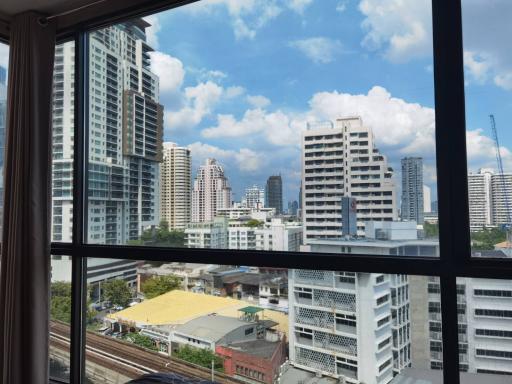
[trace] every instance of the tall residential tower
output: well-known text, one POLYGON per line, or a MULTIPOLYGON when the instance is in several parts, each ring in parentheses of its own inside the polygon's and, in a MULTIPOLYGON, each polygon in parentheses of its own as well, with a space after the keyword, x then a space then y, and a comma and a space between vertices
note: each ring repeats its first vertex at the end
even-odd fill
POLYGON ((365 221, 391 221, 397 218, 396 196, 395 185, 392 179, 393 171, 389 166, 386 159, 375 146, 372 131, 364 125, 360 117, 338 118, 334 124, 330 122, 309 124, 302 138, 302 183, 303 209, 302 213, 305 244, 314 239, 339 239, 342 235, 342 215, 341 211, 342 197, 349 196, 357 199, 357 233, 364 236, 365 221))
POLYGON ((217 214, 220 208, 229 208, 231 205, 231 189, 229 185, 228 180, 221 165, 214 159, 207 159, 204 165, 201 165, 197 172, 193 187, 192 196, 192 222, 196 223, 201 222, 211 222, 217 214))
POLYGON ((191 154, 189 149, 167 141, 163 146, 163 161, 160 172, 161 178, 161 219, 167 221, 170 229, 185 229, 187 225, 191 220, 191 154))
POLYGON ((402 176, 402 190, 401 213, 401 218, 404 220, 411 220, 421 224, 423 223, 424 206, 423 183, 423 159, 420 157, 406 157, 401 160, 402 176))

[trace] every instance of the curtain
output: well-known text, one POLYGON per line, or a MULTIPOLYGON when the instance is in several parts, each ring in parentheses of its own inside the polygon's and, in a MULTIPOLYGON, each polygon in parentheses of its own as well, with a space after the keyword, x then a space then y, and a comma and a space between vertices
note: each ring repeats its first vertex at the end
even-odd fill
POLYGON ((4 218, 0 273, 0 384, 48 384, 49 297, 50 271, 50 226, 51 116, 52 79, 55 43, 55 24, 45 25, 39 22, 40 15, 29 11, 12 18, 10 37, 10 50, 7 99, 6 148, 4 167, 4 218))

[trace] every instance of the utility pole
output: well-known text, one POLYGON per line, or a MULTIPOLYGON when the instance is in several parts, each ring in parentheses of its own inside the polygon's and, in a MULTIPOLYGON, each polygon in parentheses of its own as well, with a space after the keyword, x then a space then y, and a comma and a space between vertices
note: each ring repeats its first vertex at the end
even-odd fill
POLYGON ((213 384, 214 381, 214 360, 212 357, 211 364, 211 380, 213 384))

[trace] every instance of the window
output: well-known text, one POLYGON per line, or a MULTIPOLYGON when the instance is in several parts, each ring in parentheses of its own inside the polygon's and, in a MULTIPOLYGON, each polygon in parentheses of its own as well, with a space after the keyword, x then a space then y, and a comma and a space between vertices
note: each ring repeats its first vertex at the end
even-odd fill
MULTIPOLYGON (((378 371, 382 381, 389 381, 412 362, 412 348, 423 348, 421 366, 443 371, 445 381, 457 384, 456 364, 442 364, 459 352, 461 370, 477 372, 467 355, 477 350, 467 341, 468 323, 479 316, 509 315, 501 297, 474 294, 474 307, 463 298, 476 290, 508 291, 505 287, 470 286, 468 279, 507 278, 510 267, 491 258, 471 260, 469 251, 504 237, 501 228, 482 229, 476 236, 461 218, 469 212, 467 201, 459 196, 469 168, 463 155, 465 147, 461 64, 456 51, 461 46, 459 24, 451 2, 422 3, 418 5, 382 3, 379 12, 352 2, 341 6, 316 1, 297 9, 279 2, 264 9, 258 3, 237 9, 223 2, 200 2, 84 33, 68 51, 83 64, 69 82, 69 98, 80 94, 88 105, 77 105, 79 119, 65 115, 64 102, 54 96, 54 134, 59 137, 58 124, 67 127, 69 140, 54 138, 53 254, 73 260, 89 289, 75 279, 71 283, 103 313, 80 326, 90 326, 85 340, 89 348, 101 342, 99 318, 109 324, 110 354, 129 360, 134 355, 116 348, 116 337, 143 343, 150 357, 166 359, 150 350, 167 351, 174 356, 185 346, 169 344, 169 330, 148 323, 155 313, 127 317, 167 293, 149 299, 142 287, 170 263, 174 272, 164 272, 173 292, 199 294, 213 300, 230 298, 247 309, 230 317, 243 321, 262 321, 269 311, 288 313, 296 323, 287 353, 296 365, 330 376, 371 383, 378 371), (358 362, 367 351, 357 349, 357 335, 373 336, 372 349, 382 344, 384 334, 391 336, 374 369, 359 369, 358 362), (279 278, 288 286, 287 297, 274 304, 259 295, 260 276, 279 278), (416 330, 423 330, 421 343, 412 346, 416 330), (234 267, 242 270, 242 277, 224 273, 234 267), (74 159, 75 148, 86 151, 82 159, 74 159), (363 323, 376 327, 376 332, 364 332, 363 323), (500 302, 497 307, 481 302, 488 298, 500 302), (64 178, 64 172, 76 172, 77 178, 64 178), (391 305, 373 306, 385 297, 391 305), (456 286, 455 275, 467 276, 456 286), (89 83, 78 81, 86 71, 89 83), (68 235, 58 229, 70 224, 68 235), (441 306, 441 296, 449 303, 441 306), (364 298, 353 291, 364 291, 364 298)), ((91 359, 71 354, 71 375, 76 378, 84 364, 92 371, 91 359)), ((189 300, 186 309, 199 308, 210 324, 224 315, 189 300)), ((238 374, 255 378, 260 371, 241 365, 238 374)), ((181 341, 197 349, 199 338, 188 334, 181 341)), ((75 311, 70 318, 77 323, 80 314, 75 311)), ((254 327, 257 336, 269 331, 254 327)), ((468 123, 468 139, 475 133, 468 123)), ((70 339, 82 342, 76 333, 70 339)))

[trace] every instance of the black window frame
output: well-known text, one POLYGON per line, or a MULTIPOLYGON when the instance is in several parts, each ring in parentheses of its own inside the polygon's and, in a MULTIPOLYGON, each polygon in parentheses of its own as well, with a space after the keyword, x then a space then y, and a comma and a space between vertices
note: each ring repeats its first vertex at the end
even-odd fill
MULTIPOLYGON (((89 20, 86 25, 81 24, 58 31, 57 43, 75 40, 75 128, 73 210, 73 239, 71 243, 52 242, 51 254, 72 256, 72 315, 71 320, 70 383, 80 384, 85 371, 85 348, 86 258, 104 258, 167 261, 179 261, 236 265, 238 264, 285 268, 336 270, 359 272, 436 276, 440 277, 443 328, 449 330, 458 328, 456 278, 461 277, 512 279, 512 260, 493 258, 471 258, 468 198, 462 28, 461 0, 432 0, 433 57, 434 61, 436 162, 438 197, 440 254, 439 258, 285 252, 168 248, 114 245, 85 244, 85 218, 87 175, 88 133, 86 129, 88 90, 88 33, 93 30, 127 20, 188 4, 196 0, 159 0, 140 2, 125 8, 122 13, 117 12, 89 20)), ((458 336, 456 332, 443 332, 442 338, 444 383, 459 384, 458 336)))

